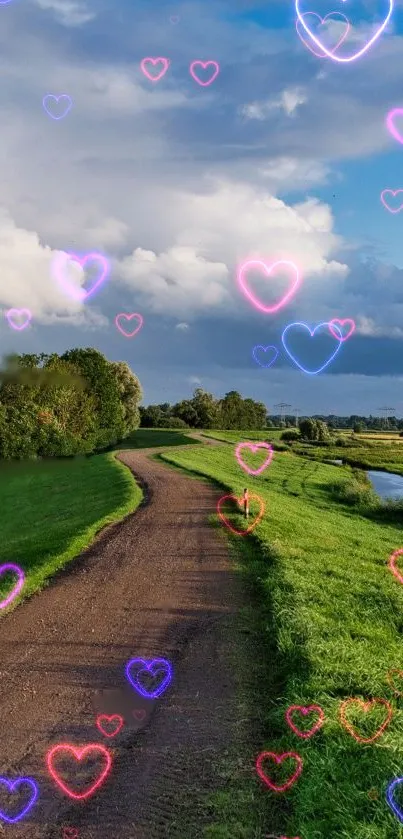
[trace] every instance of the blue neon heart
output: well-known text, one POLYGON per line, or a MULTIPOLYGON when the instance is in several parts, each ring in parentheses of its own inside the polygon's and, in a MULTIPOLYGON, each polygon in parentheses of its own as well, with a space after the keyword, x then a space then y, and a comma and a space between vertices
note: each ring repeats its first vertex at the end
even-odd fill
POLYGON ((269 345, 265 347, 261 345, 258 345, 254 347, 252 355, 255 361, 261 366, 265 368, 269 368, 274 363, 278 356, 278 351, 275 346, 269 345), (256 351, 261 350, 265 353, 269 350, 274 351, 274 356, 271 361, 267 364, 262 364, 259 360, 256 355, 256 351))
POLYGON ((302 366, 299 361, 295 358, 286 345, 285 340, 285 336, 288 330, 295 326, 302 327, 309 331, 311 339, 314 336, 317 330, 324 326, 329 326, 329 322, 321 323, 312 331, 306 323, 297 322, 288 325, 284 330, 282 336, 282 341, 284 348, 291 359, 303 372, 312 375, 322 372, 333 360, 341 348, 342 342, 342 334, 339 328, 334 323, 332 328, 336 328, 340 334, 339 342, 336 349, 327 361, 317 370, 308 370, 302 366))
POLYGON ((394 794, 395 788, 403 783, 403 778, 400 777, 393 780, 389 785, 386 792, 386 799, 389 806, 392 811, 401 823, 403 823, 403 811, 399 806, 394 798, 394 794))

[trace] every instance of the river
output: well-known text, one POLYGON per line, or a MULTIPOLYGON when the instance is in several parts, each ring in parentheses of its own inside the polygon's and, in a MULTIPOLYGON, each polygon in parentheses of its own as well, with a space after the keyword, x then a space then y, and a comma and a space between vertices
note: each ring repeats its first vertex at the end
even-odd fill
POLYGON ((377 494, 379 496, 384 500, 388 498, 394 499, 394 500, 403 498, 403 476, 392 473, 389 473, 376 470, 377 471, 368 471, 367 474, 371 481, 373 488, 377 494))

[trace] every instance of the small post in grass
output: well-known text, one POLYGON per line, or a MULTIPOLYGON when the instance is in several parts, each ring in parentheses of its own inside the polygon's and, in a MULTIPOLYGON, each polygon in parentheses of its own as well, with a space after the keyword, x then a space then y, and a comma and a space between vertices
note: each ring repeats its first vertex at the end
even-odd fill
POLYGON ((249 514, 249 504, 248 489, 244 487, 243 502, 244 510, 244 514, 245 518, 248 518, 249 514))

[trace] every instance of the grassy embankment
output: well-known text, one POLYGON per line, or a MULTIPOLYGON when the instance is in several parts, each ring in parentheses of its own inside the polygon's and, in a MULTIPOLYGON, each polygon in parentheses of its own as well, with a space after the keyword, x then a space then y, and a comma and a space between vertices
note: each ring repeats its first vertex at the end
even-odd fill
MULTIPOLYGON (((26 597, 41 589, 54 574, 91 544, 95 536, 105 525, 116 522, 135 510, 142 498, 142 493, 128 469, 110 453, 81 458, 24 462, 0 462, 0 498, 1 520, 0 564, 13 563, 22 567, 26 575, 26 581, 22 594, 2 612, 9 612, 26 597)), ((117 448, 144 448, 163 445, 182 445, 192 441, 176 431, 157 431, 141 429, 117 448)), ((0 577, 0 602, 5 599, 15 583, 15 575, 7 574, 0 577)))
MULTIPOLYGON (((228 759, 218 770, 227 785, 211 799, 212 825, 203 835, 217 839, 260 839, 271 834, 306 839, 402 839, 403 829, 385 803, 385 789, 392 778, 403 774, 403 712, 385 677, 389 669, 402 667, 403 588, 387 568, 389 554, 403 545, 402 527, 369 519, 354 503, 345 504, 352 472, 286 453, 276 453, 272 463, 260 477, 247 477, 234 458, 233 445, 165 452, 162 460, 220 483, 224 489, 240 496, 244 485, 263 498, 267 511, 253 533, 248 538, 229 536, 250 600, 241 617, 242 643, 234 652, 234 668, 238 675, 240 712, 239 742, 230 745, 228 759), (383 697, 393 704, 394 718, 379 740, 367 745, 355 741, 339 722, 339 702, 350 697, 383 697), (262 749, 277 752, 297 751, 304 759, 303 774, 289 791, 279 795, 264 787, 253 770, 254 759, 262 749), (283 717, 289 704, 319 704, 325 712, 325 726, 310 740, 301 740, 288 727, 283 717)), ((363 735, 370 736, 382 721, 375 712, 366 726, 362 714, 352 720, 363 735)), ((244 440, 252 435, 233 432, 211 432, 211 436, 244 440)), ((225 540, 229 531, 212 515, 225 540)), ((234 513, 240 529, 244 521, 234 513)))

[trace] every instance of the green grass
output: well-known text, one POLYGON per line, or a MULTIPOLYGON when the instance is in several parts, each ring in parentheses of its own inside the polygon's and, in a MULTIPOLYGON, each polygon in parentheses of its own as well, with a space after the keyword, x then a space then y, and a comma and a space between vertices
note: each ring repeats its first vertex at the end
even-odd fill
MULTIPOLYGON (((0 507, 2 515, 0 550, 0 564, 11 562, 22 567, 26 575, 26 581, 21 595, 4 612, 10 611, 24 598, 41 589, 51 577, 90 544, 98 531, 105 525, 119 520, 134 510, 142 500, 142 493, 128 469, 110 453, 86 458, 46 461, 7 463, 0 463, 0 507)), ((4 599, 14 585, 15 576, 3 575, 0 579, 0 601, 4 599)))
MULTIPOLYGON (((392 778, 403 774, 403 724, 402 701, 395 699, 386 681, 387 670, 402 667, 403 588, 387 568, 388 556, 403 544, 402 526, 372 521, 347 499, 337 498, 330 488, 340 477, 340 469, 287 453, 276 453, 272 463, 261 477, 248 478, 236 463, 232 446, 163 452, 162 459, 184 469, 207 476, 239 497, 245 484, 264 499, 267 512, 250 537, 229 536, 251 603, 240 615, 244 646, 234 651, 243 723, 239 731, 239 742, 231 745, 226 763, 219 770, 226 783, 211 800, 211 826, 204 836, 216 839, 262 839, 267 834, 316 839, 403 839, 403 829, 385 803, 385 788, 392 778), (343 728, 338 717, 340 701, 349 697, 383 697, 392 702, 394 719, 379 740, 369 745, 358 744, 343 728), (297 751, 304 759, 303 775, 289 791, 279 796, 264 787, 253 770, 254 759, 263 749, 276 752, 297 751), (325 725, 311 740, 300 740, 288 727, 283 717, 288 705, 319 703, 326 715, 325 725), (372 801, 367 792, 374 788, 379 798, 372 801)), ((228 531, 219 523, 222 538, 228 531)), ((244 521, 234 512, 239 525, 244 521)))

